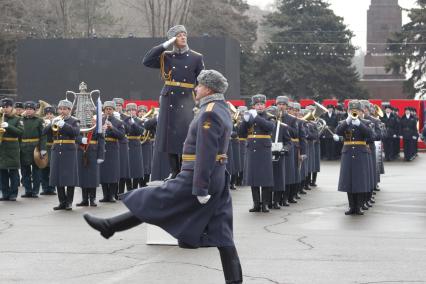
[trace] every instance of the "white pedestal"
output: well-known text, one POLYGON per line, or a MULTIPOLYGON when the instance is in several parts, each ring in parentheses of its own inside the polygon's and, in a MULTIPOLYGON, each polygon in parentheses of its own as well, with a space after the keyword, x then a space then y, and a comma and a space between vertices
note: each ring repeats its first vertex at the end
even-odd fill
POLYGON ((147 233, 146 244, 151 245, 178 245, 178 243, 176 239, 165 231, 159 227, 154 225, 148 224, 147 225, 147 233))

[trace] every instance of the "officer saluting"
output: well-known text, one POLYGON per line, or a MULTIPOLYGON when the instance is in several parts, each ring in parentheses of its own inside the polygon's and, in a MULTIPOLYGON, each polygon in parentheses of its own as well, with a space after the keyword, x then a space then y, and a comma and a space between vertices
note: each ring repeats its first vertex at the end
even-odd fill
POLYGON ((200 111, 191 123, 184 146, 182 158, 183 159, 182 170, 174 180, 170 180, 158 187, 147 187, 129 192, 124 196, 124 203, 131 211, 108 219, 98 218, 85 214, 86 221, 104 237, 109 238, 116 232, 126 230, 145 222, 160 226, 178 239, 180 246, 188 248, 209 247, 218 247, 220 254, 226 283, 242 283, 242 272, 237 252, 233 241, 232 214, 232 203, 229 191, 229 176, 226 172, 226 154, 232 129, 232 122, 223 93, 227 90, 228 82, 219 72, 212 70, 205 70, 198 76, 199 84, 196 89, 197 97, 200 101, 200 111))
POLYGON ((60 116, 55 118, 51 123, 45 127, 43 134, 53 135, 53 145, 51 151, 51 161, 50 165, 51 169, 50 174, 50 186, 57 186, 59 205, 53 208, 55 210, 71 210, 73 199, 75 186, 79 184, 78 177, 77 152, 77 146, 75 141, 80 132, 80 127, 79 122, 76 118, 71 116, 72 103, 67 100, 61 100, 58 105, 58 112, 60 116), (65 192, 65 187, 67 188, 65 192))
POLYGON ((340 173, 338 187, 338 191, 347 192, 349 204, 349 210, 344 213, 351 216, 353 214, 360 215, 364 214, 361 208, 363 200, 363 196, 371 190, 369 180, 369 149, 366 141, 372 139, 372 132, 371 128, 367 126, 363 120, 359 119, 361 112, 361 103, 357 100, 349 101, 348 110, 348 118, 340 122, 336 129, 336 134, 344 137, 344 145, 342 151, 340 173))
POLYGON ((144 65, 151 68, 160 68, 161 75, 164 81, 164 86, 161 92, 160 103, 160 110, 155 145, 157 151, 168 153, 170 166, 172 173, 171 178, 174 178, 180 170, 180 157, 189 125, 193 118, 193 109, 195 105, 193 94, 197 76, 204 69, 203 56, 189 48, 187 42, 187 32, 184 26, 178 25, 171 28, 167 33, 168 41, 151 49, 145 56, 143 60, 144 65), (172 44, 173 46, 173 51, 166 51, 172 44))

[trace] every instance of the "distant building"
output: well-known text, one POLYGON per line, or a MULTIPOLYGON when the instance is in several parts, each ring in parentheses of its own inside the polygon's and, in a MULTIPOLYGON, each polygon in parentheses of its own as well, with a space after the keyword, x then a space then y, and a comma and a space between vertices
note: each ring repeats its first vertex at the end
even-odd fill
POLYGON ((390 52, 386 43, 392 33, 400 31, 402 26, 402 10, 398 3, 398 0, 372 0, 367 15, 367 53, 365 57, 363 75, 361 82, 364 87, 369 91, 370 98, 387 100, 392 99, 397 99, 406 98, 407 96, 403 91, 403 84, 405 80, 405 74, 395 74, 391 72, 386 72, 385 67, 390 52))

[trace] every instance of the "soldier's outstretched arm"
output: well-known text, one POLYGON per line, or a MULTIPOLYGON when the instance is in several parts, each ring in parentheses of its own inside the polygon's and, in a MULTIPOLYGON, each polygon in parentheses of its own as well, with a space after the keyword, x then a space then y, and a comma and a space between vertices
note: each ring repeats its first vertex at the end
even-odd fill
POLYGON ((144 56, 143 61, 143 65, 150 68, 160 68, 160 57, 162 53, 166 50, 162 45, 159 45, 154 47, 144 56))
POLYGON ((13 135, 15 135, 19 137, 22 136, 23 132, 23 125, 21 117, 17 122, 16 126, 11 124, 8 125, 7 131, 13 135))
POLYGON ((211 174, 215 167, 217 153, 218 155, 223 153, 218 153, 219 141, 222 136, 224 131, 221 120, 217 114, 213 112, 204 112, 199 119, 197 127, 196 154, 196 159, 194 169, 192 194, 198 196, 205 196, 214 192, 208 192, 211 174))

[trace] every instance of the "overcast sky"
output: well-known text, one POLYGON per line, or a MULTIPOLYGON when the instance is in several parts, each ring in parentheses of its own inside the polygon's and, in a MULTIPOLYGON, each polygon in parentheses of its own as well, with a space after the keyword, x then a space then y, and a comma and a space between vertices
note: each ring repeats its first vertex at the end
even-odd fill
MULTIPOLYGON (((366 21, 367 16, 366 14, 370 4, 371 0, 326 0, 331 4, 331 8, 335 11, 336 14, 344 18, 344 21, 355 34, 353 41, 353 45, 360 47, 364 50, 366 49, 366 21)), ((270 9, 275 2, 275 0, 246 0, 249 4, 258 6, 263 9, 270 9)), ((415 0, 399 0, 399 5, 404 8, 411 8, 415 6, 415 0)), ((403 13, 403 23, 407 22, 406 13, 403 13)))

